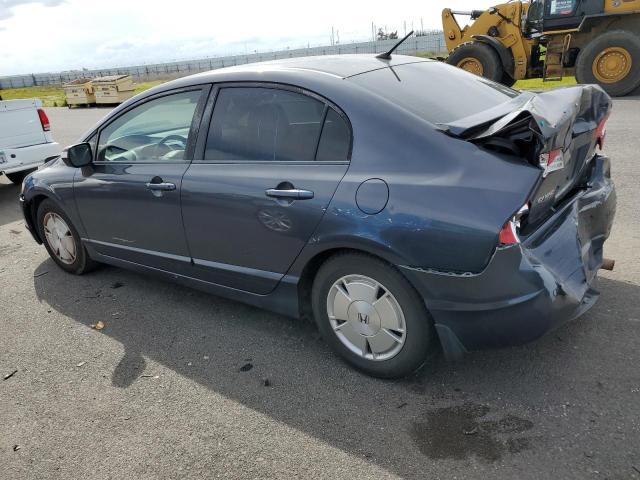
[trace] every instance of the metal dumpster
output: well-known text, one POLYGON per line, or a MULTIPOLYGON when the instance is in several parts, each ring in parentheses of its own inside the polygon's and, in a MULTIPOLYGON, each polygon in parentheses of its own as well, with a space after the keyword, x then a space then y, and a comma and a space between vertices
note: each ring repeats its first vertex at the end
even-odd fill
POLYGON ((94 78, 92 82, 95 90, 96 104, 118 104, 123 102, 134 95, 134 85, 131 76, 127 75, 112 75, 108 76, 94 78))
POLYGON ((84 105, 88 106, 96 103, 96 98, 91 79, 85 78, 77 79, 63 85, 64 90, 68 107, 70 108, 75 105, 84 105))

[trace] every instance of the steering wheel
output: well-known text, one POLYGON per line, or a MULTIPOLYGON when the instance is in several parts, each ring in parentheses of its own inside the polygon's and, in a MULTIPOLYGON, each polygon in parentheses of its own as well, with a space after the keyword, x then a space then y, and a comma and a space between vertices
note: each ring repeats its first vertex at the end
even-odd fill
POLYGON ((180 150, 186 150, 187 144, 187 139, 180 135, 175 134, 171 134, 161 139, 155 146, 155 155, 153 156, 158 156, 160 151, 160 147, 163 146, 167 147, 171 151, 180 150), (174 148, 168 144, 171 142, 180 142, 182 148, 174 148))

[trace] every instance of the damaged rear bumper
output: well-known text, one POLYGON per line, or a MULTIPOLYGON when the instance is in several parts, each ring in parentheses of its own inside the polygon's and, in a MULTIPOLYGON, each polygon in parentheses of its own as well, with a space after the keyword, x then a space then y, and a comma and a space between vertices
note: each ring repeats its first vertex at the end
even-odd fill
POLYGON ((520 244, 498 249, 484 271, 478 274, 456 275, 401 266, 403 271, 421 293, 433 317, 446 357, 455 358, 470 350, 520 345, 535 340, 553 328, 582 314, 594 304, 599 295, 595 287, 597 270, 602 266, 604 241, 608 238, 613 221, 616 205, 615 189, 609 175, 609 159, 596 155, 593 160, 587 188, 576 194, 520 244))

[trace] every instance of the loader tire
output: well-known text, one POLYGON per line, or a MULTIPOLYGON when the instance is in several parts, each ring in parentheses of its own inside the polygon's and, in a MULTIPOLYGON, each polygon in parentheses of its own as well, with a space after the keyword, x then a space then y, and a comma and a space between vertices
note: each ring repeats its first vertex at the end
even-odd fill
POLYGON ((489 45, 477 42, 466 42, 455 48, 447 59, 447 63, 467 71, 500 83, 504 74, 502 65, 499 57, 496 51, 489 45))
POLYGON ((610 95, 615 97, 624 96, 630 93, 640 86, 640 36, 626 30, 614 30, 604 33, 590 41, 580 52, 576 61, 576 80, 581 84, 598 84, 610 95))

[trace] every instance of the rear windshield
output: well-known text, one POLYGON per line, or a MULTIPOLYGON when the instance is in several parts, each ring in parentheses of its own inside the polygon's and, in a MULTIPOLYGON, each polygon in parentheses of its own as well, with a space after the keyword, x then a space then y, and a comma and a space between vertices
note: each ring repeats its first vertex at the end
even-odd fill
POLYGON ((478 113, 509 101, 521 93, 509 88, 440 62, 433 61, 405 64, 377 70, 350 77, 350 80, 434 124, 449 123, 478 113))

